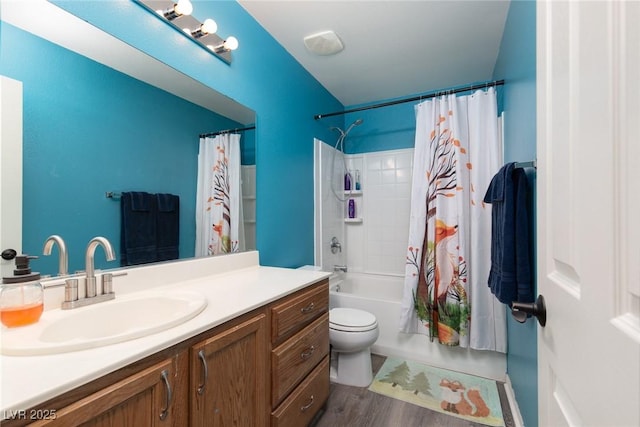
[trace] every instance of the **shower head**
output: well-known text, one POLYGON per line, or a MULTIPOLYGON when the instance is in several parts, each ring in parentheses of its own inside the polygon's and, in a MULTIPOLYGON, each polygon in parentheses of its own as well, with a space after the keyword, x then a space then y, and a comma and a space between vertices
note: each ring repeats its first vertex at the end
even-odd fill
POLYGON ((350 132, 353 127, 361 125, 363 122, 363 120, 359 118, 360 119, 356 119, 344 132, 341 128, 337 127, 330 127, 330 130, 337 130, 340 134, 343 139, 346 138, 347 134, 350 132))
POLYGON ((361 125, 363 122, 364 121, 360 118, 358 118, 350 125, 344 133, 345 137, 351 131, 353 127, 361 125))

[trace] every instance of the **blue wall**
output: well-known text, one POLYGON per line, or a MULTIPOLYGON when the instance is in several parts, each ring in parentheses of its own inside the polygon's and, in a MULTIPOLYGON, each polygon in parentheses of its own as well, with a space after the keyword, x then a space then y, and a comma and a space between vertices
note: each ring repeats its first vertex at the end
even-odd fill
MULTIPOLYGON (((494 79, 506 79, 503 103, 505 114, 505 161, 528 161, 536 158, 536 7, 534 1, 512 1, 510 7, 499 55, 494 71, 494 79)), ((508 326, 508 343, 507 368, 525 425, 531 427, 538 426, 537 369, 537 337, 536 330, 537 324, 534 319, 530 319, 524 324, 517 323, 509 317, 508 326)), ((535 185, 533 174, 530 184, 535 185)))
MULTIPOLYGON (((108 237, 119 254, 120 202, 105 197, 105 191, 146 191, 152 193, 171 193, 181 196, 180 257, 193 257, 195 242, 195 207, 198 143, 198 135, 205 131, 240 127, 237 123, 5 23, 2 27, 2 50, 0 54, 0 73, 23 82, 24 120, 23 149, 23 253, 40 256, 44 241, 50 234, 59 234, 65 239, 69 251, 70 271, 84 270, 84 251, 89 240, 96 235, 108 237)), ((42 257, 32 267, 43 274, 57 274, 57 256, 42 257)), ((114 267, 120 263, 106 263, 103 256, 96 256, 96 265, 101 268, 114 267)), ((248 144, 248 158, 254 149, 248 144)))
POLYGON ((193 43, 187 42, 185 37, 133 2, 57 1, 55 3, 128 43, 256 111, 257 217, 257 244, 262 265, 292 267, 313 263, 314 244, 313 175, 313 138, 317 137, 329 141, 334 137, 328 126, 344 124, 341 117, 314 121, 313 116, 321 112, 342 110, 343 106, 305 70, 235 1, 193 1, 194 9, 193 16, 202 21, 208 17, 214 18, 219 25, 218 34, 236 36, 240 43, 239 49, 233 53, 232 65, 226 64, 193 43))

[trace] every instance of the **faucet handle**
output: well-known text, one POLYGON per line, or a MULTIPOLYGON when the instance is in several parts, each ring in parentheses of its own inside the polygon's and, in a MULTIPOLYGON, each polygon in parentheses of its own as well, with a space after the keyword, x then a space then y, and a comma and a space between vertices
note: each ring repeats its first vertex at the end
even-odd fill
POLYGON ((113 293, 113 274, 111 273, 107 273, 102 275, 101 279, 102 289, 102 293, 105 294, 113 293))
POLYGON ((342 252, 341 244, 339 242, 337 238, 338 237, 333 236, 330 242, 331 253, 335 254, 338 252, 342 252))
POLYGON ((128 274, 127 272, 123 272, 119 273, 106 273, 101 276, 102 292, 104 294, 108 294, 113 293, 113 277, 115 277, 124 276, 128 274))
POLYGON ((64 292, 65 294, 65 298, 61 305, 61 310, 66 310, 74 308, 79 301, 78 294, 78 282, 79 282, 77 278, 71 278, 65 280, 65 288, 64 292))
POLYGON ((65 302, 70 302, 78 300, 78 278, 65 279, 65 302))

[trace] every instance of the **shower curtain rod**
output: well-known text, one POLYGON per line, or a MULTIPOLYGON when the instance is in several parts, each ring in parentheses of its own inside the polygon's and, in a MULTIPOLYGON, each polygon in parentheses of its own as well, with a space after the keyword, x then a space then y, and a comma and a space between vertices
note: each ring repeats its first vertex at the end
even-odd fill
POLYGON ((314 116, 315 121, 319 119, 332 116, 343 115, 349 113, 385 107, 409 102, 420 101, 436 97, 445 94, 453 94, 491 87, 504 85, 504 80, 498 80, 496 81, 488 82, 480 84, 473 84, 463 87, 452 89, 445 89, 432 92, 433 93, 407 98, 361 107, 351 109, 343 111, 324 114, 318 114, 314 116))
POLYGON ((199 137, 201 138, 217 136, 218 135, 228 133, 238 132, 255 129, 255 126, 249 126, 249 127, 230 129, 223 130, 204 134, 201 134, 199 137))

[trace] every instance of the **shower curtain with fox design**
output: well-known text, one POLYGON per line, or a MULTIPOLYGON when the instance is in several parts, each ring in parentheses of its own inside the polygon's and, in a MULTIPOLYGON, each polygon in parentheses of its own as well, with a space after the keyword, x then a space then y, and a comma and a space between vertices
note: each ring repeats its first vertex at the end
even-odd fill
POLYGON ((244 230, 242 222, 241 186, 240 173, 240 135, 226 133, 212 137, 200 137, 196 202, 196 228, 195 257, 215 255, 240 251, 244 250, 244 230))
POLYGON ((491 206, 484 203, 483 198, 491 179, 501 166, 502 151, 495 90, 491 88, 468 96, 446 95, 416 105, 416 130, 411 203, 411 216, 400 329, 405 332, 425 334, 445 345, 506 352, 506 318, 505 309, 492 294, 487 284, 490 265, 491 227, 491 206))

